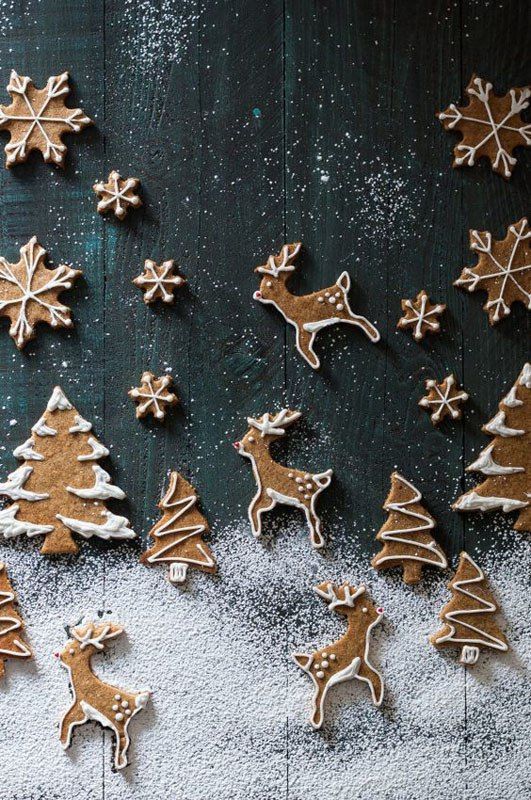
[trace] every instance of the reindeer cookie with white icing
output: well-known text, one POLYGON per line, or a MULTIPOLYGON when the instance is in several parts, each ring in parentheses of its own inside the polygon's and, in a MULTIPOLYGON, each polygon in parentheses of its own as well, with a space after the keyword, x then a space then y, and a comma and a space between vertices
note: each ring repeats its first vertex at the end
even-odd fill
POLYGON ((273 305, 296 330, 296 348, 301 355, 314 370, 320 368, 320 360, 313 348, 316 335, 322 329, 340 323, 344 323, 360 327, 373 343, 379 342, 380 335, 375 326, 364 317, 353 313, 350 307, 348 298, 351 282, 347 271, 342 272, 335 284, 307 295, 293 295, 287 287, 287 281, 296 268, 294 262, 302 248, 301 243, 285 244, 278 255, 271 255, 265 265, 258 266, 254 271, 262 275, 259 291, 254 292, 254 299, 262 303, 273 305))
POLYGON ((130 692, 104 682, 92 672, 91 660, 93 655, 103 651, 108 641, 120 635, 124 631, 121 626, 112 622, 101 621, 82 623, 70 629, 71 638, 61 652, 56 654, 69 673, 70 685, 73 695, 73 703, 63 717, 60 728, 60 738, 63 748, 67 749, 71 742, 73 728, 93 719, 113 731, 115 740, 114 765, 116 769, 121 769, 128 765, 127 753, 130 743, 128 727, 133 717, 146 706, 151 694, 149 690, 130 692))
POLYGON ((247 420, 249 427, 243 438, 233 444, 236 450, 251 461, 257 486, 257 491, 250 504, 248 512, 253 534, 258 538, 261 534, 261 515, 275 507, 278 503, 299 508, 304 512, 309 529, 311 542, 314 548, 322 548, 325 543, 320 530, 321 524, 316 512, 316 503, 320 493, 330 485, 333 474, 331 468, 319 474, 278 464, 272 457, 269 450, 271 443, 285 434, 285 428, 293 423, 301 416, 300 412, 283 409, 275 415, 267 413, 256 419, 249 417, 247 420))
POLYGON ((384 689, 382 676, 372 665, 369 660, 370 638, 371 631, 380 621, 383 615, 383 607, 376 608, 368 596, 365 586, 361 585, 357 588, 346 582, 340 587, 327 581, 315 587, 315 592, 327 602, 329 610, 333 610, 345 617, 347 622, 347 632, 338 640, 310 654, 295 653, 293 658, 299 667, 312 679, 315 689, 312 704, 311 724, 314 729, 319 729, 322 725, 324 717, 324 702, 329 689, 333 686, 348 680, 356 678, 368 684, 373 702, 377 707, 382 704, 384 689))

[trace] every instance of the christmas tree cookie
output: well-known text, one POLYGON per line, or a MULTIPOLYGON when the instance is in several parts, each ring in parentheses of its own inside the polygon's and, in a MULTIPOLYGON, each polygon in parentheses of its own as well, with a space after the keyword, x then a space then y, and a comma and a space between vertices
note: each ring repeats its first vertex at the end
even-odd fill
POLYGON ((390 515, 375 538, 383 543, 382 549, 371 561, 372 566, 377 570, 396 567, 401 567, 403 571, 403 581, 408 584, 415 584, 421 580, 423 567, 427 565, 447 568, 447 561, 444 553, 431 534, 436 522, 421 504, 422 495, 414 486, 397 472, 391 474, 391 489, 383 507, 390 515))
POLYGON ((197 509, 198 496, 194 488, 177 472, 173 471, 170 476, 169 486, 165 495, 158 505, 164 516, 153 527, 150 532, 153 543, 152 547, 141 555, 141 562, 148 564, 163 562, 169 563, 169 578, 171 582, 180 584, 185 581, 189 566, 210 573, 216 572, 216 562, 210 549, 203 539, 203 534, 209 531, 208 523, 204 516, 197 509))
POLYGON ((444 624, 442 629, 429 637, 432 644, 437 647, 446 647, 461 648, 460 662, 469 665, 476 664, 481 649, 492 649, 504 652, 508 650, 507 640, 494 621, 494 615, 498 608, 493 596, 488 587, 485 575, 480 568, 466 552, 462 552, 457 570, 448 587, 452 593, 452 598, 443 608, 439 616, 444 624))
POLYGON ((485 476, 485 480, 459 497, 453 505, 454 509, 463 512, 500 510, 506 513, 518 511, 518 516, 514 526, 515 530, 531 532, 531 363, 526 363, 513 387, 499 405, 499 412, 483 426, 482 430, 493 437, 492 443, 482 450, 477 459, 468 467, 467 471, 479 472, 485 476))
POLYGON ((24 625, 21 618, 16 609, 16 597, 9 580, 4 563, 0 561, 0 679, 4 674, 5 668, 4 663, 7 658, 30 658, 32 654, 30 648, 24 643, 22 634, 24 625))
POLYGON ((106 509, 105 500, 125 498, 124 492, 112 484, 111 477, 97 462, 110 453, 92 434, 92 424, 81 417, 60 388, 56 385, 43 415, 32 428, 30 437, 14 451, 15 457, 23 461, 22 465, 8 476, 7 481, 0 484, 0 494, 15 502, 0 511, 0 535, 9 538, 24 535, 31 537, 44 535, 43 554, 77 553, 79 548, 72 536, 74 532, 86 539, 95 536, 104 539, 128 539, 136 537, 127 519, 106 509))

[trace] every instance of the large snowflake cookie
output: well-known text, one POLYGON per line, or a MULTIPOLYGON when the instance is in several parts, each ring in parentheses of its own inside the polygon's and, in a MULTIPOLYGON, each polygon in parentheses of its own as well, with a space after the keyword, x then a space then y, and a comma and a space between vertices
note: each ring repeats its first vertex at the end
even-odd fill
POLYGON ((446 309, 446 304, 432 304, 425 290, 421 290, 413 300, 409 299, 402 299, 401 304, 403 315, 397 323, 397 327, 401 329, 411 329, 413 335, 416 341, 422 340, 427 333, 437 333, 440 329, 440 324, 438 318, 446 309))
POLYGON ((481 429, 492 437, 491 443, 480 452, 478 458, 467 467, 467 471, 481 473, 484 477, 483 481, 459 497, 452 507, 460 512, 487 511, 519 512, 514 526, 516 530, 531 532, 531 363, 526 363, 512 388, 500 403, 498 412, 481 429))
POLYGON ((73 697, 72 704, 63 716, 60 727, 60 740, 64 750, 70 746, 73 728, 91 721, 97 721, 104 727, 110 729, 114 735, 114 767, 119 770, 128 765, 128 751, 130 743, 128 728, 133 717, 147 706, 151 693, 150 689, 134 692, 122 689, 99 679, 93 672, 91 661, 93 656, 104 651, 109 640, 113 640, 123 632, 123 627, 110 621, 100 620, 96 622, 81 622, 68 630, 71 638, 60 653, 56 654, 68 672, 70 687, 73 697))
POLYGON ((22 349, 36 334, 35 327, 39 322, 48 323, 53 328, 73 326, 69 308, 60 303, 58 298, 61 292, 71 288, 73 283, 83 272, 62 264, 53 270, 46 267, 46 253, 34 236, 27 244, 20 248, 20 260, 13 264, 0 257, 0 316, 8 317, 11 323, 9 332, 18 348, 22 349))
POLYGON ((468 105, 464 106, 451 105, 437 115, 446 129, 458 131, 462 136, 462 141, 455 146, 453 166, 473 166, 480 157, 488 158, 494 171, 509 179, 516 161, 512 154, 515 147, 531 145, 531 125, 524 122, 520 113, 528 107, 531 91, 530 87, 514 88, 501 97, 492 92, 492 84, 478 77, 473 75, 466 89, 469 99, 468 105))
POLYGON ((296 653, 293 657, 298 666, 310 677, 314 685, 314 691, 310 721, 314 729, 319 729, 323 723, 325 699, 329 689, 336 684, 355 678, 368 684, 373 702, 377 707, 382 704, 384 689, 382 676, 373 666, 369 660, 370 640, 371 632, 382 618, 384 609, 380 607, 376 608, 369 597, 365 586, 355 587, 346 582, 340 586, 325 582, 315 587, 316 593, 328 603, 328 608, 345 617, 347 624, 347 631, 340 639, 310 654, 296 653))
POLYGON ((158 378, 151 372, 145 371, 141 377, 141 385, 130 390, 128 394, 137 405, 136 412, 136 417, 140 419, 150 414, 156 419, 160 421, 164 420, 167 410, 178 402, 178 398, 176 394, 170 392, 169 389, 173 383, 173 378, 169 375, 165 375, 158 378))
POLYGON ((210 573, 216 572, 216 562, 212 553, 202 536, 209 531, 207 520, 197 508, 198 492, 178 473, 174 470, 170 476, 169 486, 163 498, 158 505, 163 514, 162 518, 154 525, 149 534, 154 543, 141 557, 141 561, 146 564, 165 563, 169 564, 169 578, 172 583, 181 584, 185 582, 188 566, 210 573))
POLYGON ((141 182, 136 178, 131 178, 123 179, 117 171, 113 170, 109 174, 107 182, 96 182, 93 187, 95 194, 100 198, 97 207, 98 212, 102 214, 109 212, 114 213, 117 218, 121 220, 125 218, 129 208, 137 208, 142 205, 142 201, 138 193, 138 188, 141 182))
POLYGON ((4 563, 0 561, 0 678, 4 676, 5 668, 4 663, 7 658, 30 658, 33 653, 24 641, 23 636, 24 625, 16 607, 17 599, 8 577, 4 563))
POLYGON ((379 342, 380 335, 376 328, 364 317, 353 313, 349 304, 348 294, 350 287, 350 276, 346 271, 342 272, 335 284, 307 295, 293 295, 287 287, 288 280, 296 268, 294 262, 301 251, 301 243, 285 244, 278 255, 271 255, 265 265, 258 266, 255 271, 263 276, 260 283, 260 289, 254 293, 254 298, 262 303, 273 305, 296 330, 296 347, 299 353, 312 368, 317 369, 320 365, 320 360, 313 348, 316 334, 325 328, 338 323, 346 323, 361 328, 372 342, 379 342))
POLYGON ((77 133, 93 122, 79 109, 71 109, 65 105, 65 97, 70 91, 67 72, 49 78, 44 89, 37 89, 29 77, 20 76, 13 69, 7 89, 13 101, 10 106, 0 106, 0 129, 7 130, 10 135, 10 141, 5 147, 7 167, 26 161, 30 152, 34 150, 40 151, 45 161, 62 166, 67 148, 61 139, 65 133, 77 133))
POLYGON ((439 385, 436 380, 428 379, 425 383, 427 395, 421 398, 418 405, 426 410, 430 413, 430 418, 433 424, 437 425, 448 416, 455 421, 460 418, 462 413, 460 404, 468 400, 468 394, 460 389, 453 374, 451 374, 444 379, 439 385))
POLYGON ((133 283, 144 292, 144 302, 149 305, 157 300, 161 300, 167 304, 173 303, 175 298, 174 293, 175 289, 179 287, 184 286, 187 282, 185 278, 175 273, 175 263, 172 259, 164 261, 159 265, 151 259, 145 259, 144 272, 140 275, 133 279, 133 283))
POLYGON ((490 649, 506 652, 508 648, 507 640, 496 624, 494 616, 499 607, 490 591, 483 571, 466 552, 461 552, 457 570, 448 587, 452 593, 452 598, 442 609, 439 616, 444 625, 442 629, 429 637, 431 643, 438 648, 448 647, 461 649, 460 662, 466 665, 476 664, 481 649, 490 649))
POLYGON ((470 248, 478 254, 478 264, 474 267, 465 267, 461 275, 453 284, 472 292, 478 289, 487 292, 488 299, 483 308, 488 314, 490 324, 494 325, 502 318, 509 315, 513 302, 521 302, 531 311, 531 233, 526 217, 515 223, 509 226, 505 239, 499 240, 493 239, 491 233, 487 231, 470 230, 470 248))
POLYGON ((234 443, 235 450, 251 461, 257 486, 257 491, 249 506, 248 513, 253 534, 256 538, 261 535, 262 524, 261 517, 263 513, 272 509, 279 503, 301 509, 304 513, 310 534, 311 543, 314 548, 321 548, 325 544, 321 532, 321 523, 316 511, 316 504, 320 493, 330 485, 333 475, 331 468, 318 474, 281 465, 274 461, 270 453, 270 444, 285 434, 285 429, 301 416, 300 412, 283 409, 275 415, 266 413, 259 417, 246 419, 249 427, 242 439, 234 443))
POLYGON ((73 532, 86 539, 95 536, 102 539, 128 539, 136 537, 127 519, 106 509, 105 500, 125 498, 124 492, 112 483, 111 475, 96 462, 109 455, 108 449, 93 436, 91 423, 82 418, 57 385, 42 416, 31 429, 31 436, 12 453, 23 462, 0 486, 0 495, 10 499, 13 503, 0 511, 0 535, 7 539, 23 535, 45 537, 40 553, 55 554, 76 553, 79 548, 72 536, 73 532))

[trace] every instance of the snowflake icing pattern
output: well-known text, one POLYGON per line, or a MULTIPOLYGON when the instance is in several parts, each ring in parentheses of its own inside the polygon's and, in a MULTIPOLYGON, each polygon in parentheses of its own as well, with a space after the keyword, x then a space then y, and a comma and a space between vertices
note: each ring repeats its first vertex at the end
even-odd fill
POLYGON ((401 306, 404 314, 397 323, 397 327, 402 329, 413 328, 413 335, 416 341, 422 340, 427 333, 434 333, 440 331, 440 324, 437 317, 443 313, 446 308, 446 304, 432 304, 426 292, 422 289, 414 300, 406 299, 401 300, 401 306))
POLYGON ((523 122, 520 113, 529 106, 530 87, 513 88, 502 97, 492 93, 493 84, 473 75, 466 89, 470 99, 468 106, 457 106, 453 103, 444 111, 437 115, 447 131, 455 129, 462 134, 462 141, 454 147, 454 166, 473 166, 478 158, 485 157, 489 159, 493 170, 506 178, 510 178, 516 160, 511 154, 516 146, 531 146, 531 125, 523 122))
POLYGON ((451 374, 443 380, 442 384, 437 384, 436 380, 428 379, 425 384, 428 394, 419 401, 418 405, 430 412, 430 418, 433 424, 436 425, 449 415, 453 420, 461 418, 461 410, 459 407, 461 403, 466 401, 469 397, 467 393, 459 390, 455 377, 451 374))
POLYGON ((70 309, 59 302, 58 295, 63 291, 71 288, 73 281, 82 274, 80 270, 75 270, 63 264, 53 271, 45 266, 46 252, 37 241, 35 236, 27 244, 20 248, 20 260, 15 264, 8 263, 4 258, 0 256, 0 315, 10 318, 11 326, 9 332, 20 350, 26 343, 35 336, 35 325, 39 322, 46 322, 53 327, 71 327, 73 323, 70 316, 70 309))
POLYGON ((153 373, 146 371, 141 375, 141 386, 130 390, 128 394, 137 405, 136 413, 136 417, 140 419, 150 413, 158 420, 163 420, 167 409, 179 401, 176 395, 168 391, 168 387, 172 386, 173 380, 168 374, 157 379, 153 373))
POLYGON ((494 325, 502 318, 510 314, 512 303, 519 300, 531 311, 531 254, 529 243, 531 236, 527 219, 523 218, 518 222, 510 226, 505 239, 499 241, 494 239, 488 231, 470 230, 470 248, 478 252, 478 263, 474 268, 465 267, 460 277, 455 281, 455 285, 465 288, 471 292, 481 288, 488 292, 488 300, 484 307, 488 314, 490 324, 494 325))
POLYGON ((144 303, 149 304, 160 298, 164 303, 173 303, 175 298, 174 293, 175 288, 184 285, 187 280, 183 277, 175 274, 174 269, 175 264, 173 260, 166 260, 160 266, 150 259, 145 259, 144 272, 140 275, 133 279, 133 283, 144 291, 144 303))
POLYGON ((70 92, 67 71, 58 76, 51 76, 43 89, 37 89, 29 77, 18 75, 13 69, 7 89, 12 98, 11 106, 0 106, 0 129, 8 130, 11 137, 10 141, 5 147, 7 167, 26 161, 31 150, 38 150, 42 153, 44 160, 62 166, 66 151, 62 138, 65 133, 77 133, 93 122, 79 109, 71 109, 64 104, 64 96, 70 92))

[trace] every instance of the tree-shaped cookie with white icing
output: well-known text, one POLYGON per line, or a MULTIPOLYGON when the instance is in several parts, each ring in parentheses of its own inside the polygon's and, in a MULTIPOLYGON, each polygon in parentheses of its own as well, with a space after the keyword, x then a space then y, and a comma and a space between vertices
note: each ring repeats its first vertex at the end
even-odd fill
POLYGON ((403 581, 407 584, 415 584, 421 580, 423 567, 429 565, 444 568, 448 567, 444 552, 431 535, 436 523, 421 503, 422 495, 414 486, 397 472, 391 474, 391 489, 382 508, 390 514, 375 538, 383 544, 382 550, 371 560, 372 566, 378 570, 396 567, 401 567, 403 571, 403 581))
POLYGON ((72 536, 73 532, 86 539, 95 536, 104 539, 129 539, 135 537, 128 520, 107 510, 105 500, 122 499, 126 496, 120 488, 112 484, 111 476, 96 462, 109 455, 109 451, 92 435, 92 425, 80 415, 64 394, 60 387, 56 386, 42 416, 32 428, 30 437, 14 451, 15 457, 23 461, 22 465, 8 476, 7 481, 0 484, 0 495, 11 499, 13 503, 0 511, 0 537, 9 538, 25 535, 31 537, 45 535, 41 551, 44 555, 77 553, 79 548, 72 536))
POLYGON ((519 514, 514 526, 515 530, 531 532, 531 363, 526 363, 514 385, 499 405, 499 412, 481 428, 486 433, 494 437, 491 443, 481 451, 477 459, 467 467, 467 471, 479 472, 485 476, 485 480, 459 497, 453 505, 454 509, 463 512, 500 510, 507 514, 518 510, 519 514))
POLYGON ((7 658, 28 658, 32 657, 32 652, 23 639, 23 630, 24 626, 21 618, 16 609, 16 597, 7 574, 4 563, 0 561, 0 678, 4 676, 5 668, 4 663, 7 658))

